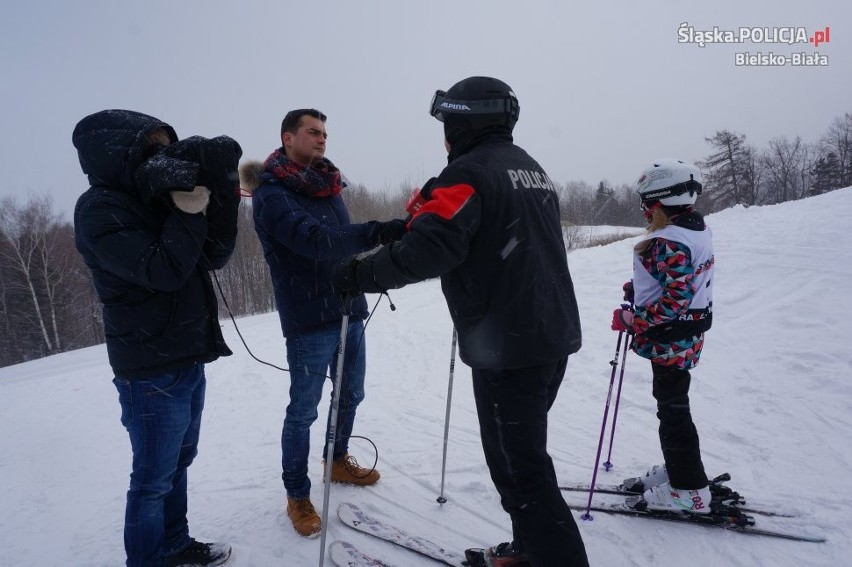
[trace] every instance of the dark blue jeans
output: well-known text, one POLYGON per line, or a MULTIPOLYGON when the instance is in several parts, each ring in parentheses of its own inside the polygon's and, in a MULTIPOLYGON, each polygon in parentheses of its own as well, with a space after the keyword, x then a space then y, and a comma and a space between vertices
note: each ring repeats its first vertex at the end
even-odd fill
POLYGON ((162 565, 164 556, 181 550, 190 542, 187 519, 187 468, 196 456, 206 385, 203 364, 195 364, 182 370, 155 375, 141 379, 125 379, 117 376, 113 381, 118 391, 121 408, 121 421, 129 433, 133 456, 133 461, 126 507, 124 536, 128 567, 154 567, 162 565))
MULTIPOLYGON (((282 477, 288 497, 303 498, 310 496, 311 483, 308 474, 308 459, 310 448, 310 427, 318 416, 318 408, 326 378, 334 380, 336 374, 341 324, 335 324, 299 333, 287 338, 286 344, 291 383, 289 393, 290 401, 287 407, 281 436, 282 454, 282 477)), ((333 460, 341 459, 347 451, 357 407, 364 398, 365 352, 363 321, 350 321, 347 333, 333 460)))

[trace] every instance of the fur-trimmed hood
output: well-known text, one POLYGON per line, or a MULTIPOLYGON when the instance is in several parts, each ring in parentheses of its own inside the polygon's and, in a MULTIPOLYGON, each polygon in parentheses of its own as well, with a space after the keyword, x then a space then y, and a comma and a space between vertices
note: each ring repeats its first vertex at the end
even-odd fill
POLYGON ((252 194, 254 190, 261 185, 263 181, 261 176, 264 170, 264 162, 252 160, 245 162, 239 166, 239 176, 241 188, 252 194))

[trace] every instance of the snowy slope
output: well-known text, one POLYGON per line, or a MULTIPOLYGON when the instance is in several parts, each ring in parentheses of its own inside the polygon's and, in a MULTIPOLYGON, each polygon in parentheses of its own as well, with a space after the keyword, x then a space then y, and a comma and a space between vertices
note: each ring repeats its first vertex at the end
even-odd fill
MULTIPOLYGON (((808 200, 767 207, 736 208, 708 217, 716 237, 717 271, 714 329, 709 333, 704 358, 693 375, 692 401, 708 473, 731 472, 731 485, 757 503, 801 514, 801 520, 766 519, 765 527, 798 528, 827 536, 826 544, 795 543, 702 528, 597 514, 592 522, 578 522, 593 566, 666 566, 849 565, 850 558, 852 439, 852 349, 844 323, 850 321, 847 299, 852 279, 852 187, 808 200)), ((97 346, 0 370, 0 544, 4 566, 121 565, 123 509, 131 456, 103 347, 97 346)), ((368 328, 368 385, 355 432, 377 443, 382 481, 375 487, 359 489, 333 485, 332 506, 347 499, 437 542, 460 549, 508 540, 509 524, 488 476, 479 442, 467 366, 456 365, 444 506, 437 505, 452 326, 436 280, 391 293, 396 312, 382 299, 368 328)), ((279 435, 287 395, 288 375, 250 359, 228 321, 225 334, 236 355, 208 366, 208 393, 200 454, 190 471, 190 524, 194 537, 229 540, 234 546, 233 567, 317 565, 320 541, 298 538, 283 513, 279 435)), ((615 343, 608 319, 621 298, 621 283, 629 277, 632 239, 570 253, 569 262, 577 289, 584 329, 584 348, 571 359, 562 391, 551 413, 550 450, 561 480, 587 483, 591 476, 615 343)), ((632 354, 628 358, 613 458, 615 471, 599 474, 599 482, 615 482, 660 461, 648 363, 632 354)), ((284 349, 275 313, 238 320, 248 344, 258 357, 284 366, 284 349)), ((343 538, 400 567, 433 563, 348 529, 332 519, 328 540, 343 538)), ((322 503, 321 465, 318 457, 324 434, 318 425, 313 430, 312 474, 314 504, 322 503)), ((350 450, 365 464, 371 462, 370 444, 356 438, 350 450)), ((567 497, 584 503, 582 493, 567 497)))

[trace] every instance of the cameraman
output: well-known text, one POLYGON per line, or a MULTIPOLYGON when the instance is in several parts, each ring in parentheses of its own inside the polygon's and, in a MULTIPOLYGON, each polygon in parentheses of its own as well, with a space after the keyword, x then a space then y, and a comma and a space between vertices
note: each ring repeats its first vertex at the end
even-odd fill
POLYGON ((83 118, 77 125, 71 138, 91 187, 78 199, 74 214, 76 245, 90 270, 102 307, 107 350, 121 407, 121 421, 130 436, 133 458, 125 517, 124 539, 128 566, 218 565, 228 560, 231 550, 228 544, 198 542, 189 536, 187 517, 187 469, 196 456, 205 391, 204 364, 232 354, 223 339, 217 317, 217 301, 208 270, 221 269, 227 262, 236 244, 238 200, 236 171, 241 149, 235 141, 224 136, 212 139, 193 137, 180 142, 172 126, 150 116, 128 110, 105 110, 83 118))

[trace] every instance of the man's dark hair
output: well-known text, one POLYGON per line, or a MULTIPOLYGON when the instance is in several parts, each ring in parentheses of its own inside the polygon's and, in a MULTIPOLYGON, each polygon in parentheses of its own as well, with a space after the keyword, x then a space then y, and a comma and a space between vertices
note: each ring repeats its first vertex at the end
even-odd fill
POLYGON ((280 134, 283 135, 286 131, 294 135, 297 131, 302 117, 306 115, 318 119, 324 123, 328 117, 317 109, 296 109, 287 113, 282 121, 280 134))

